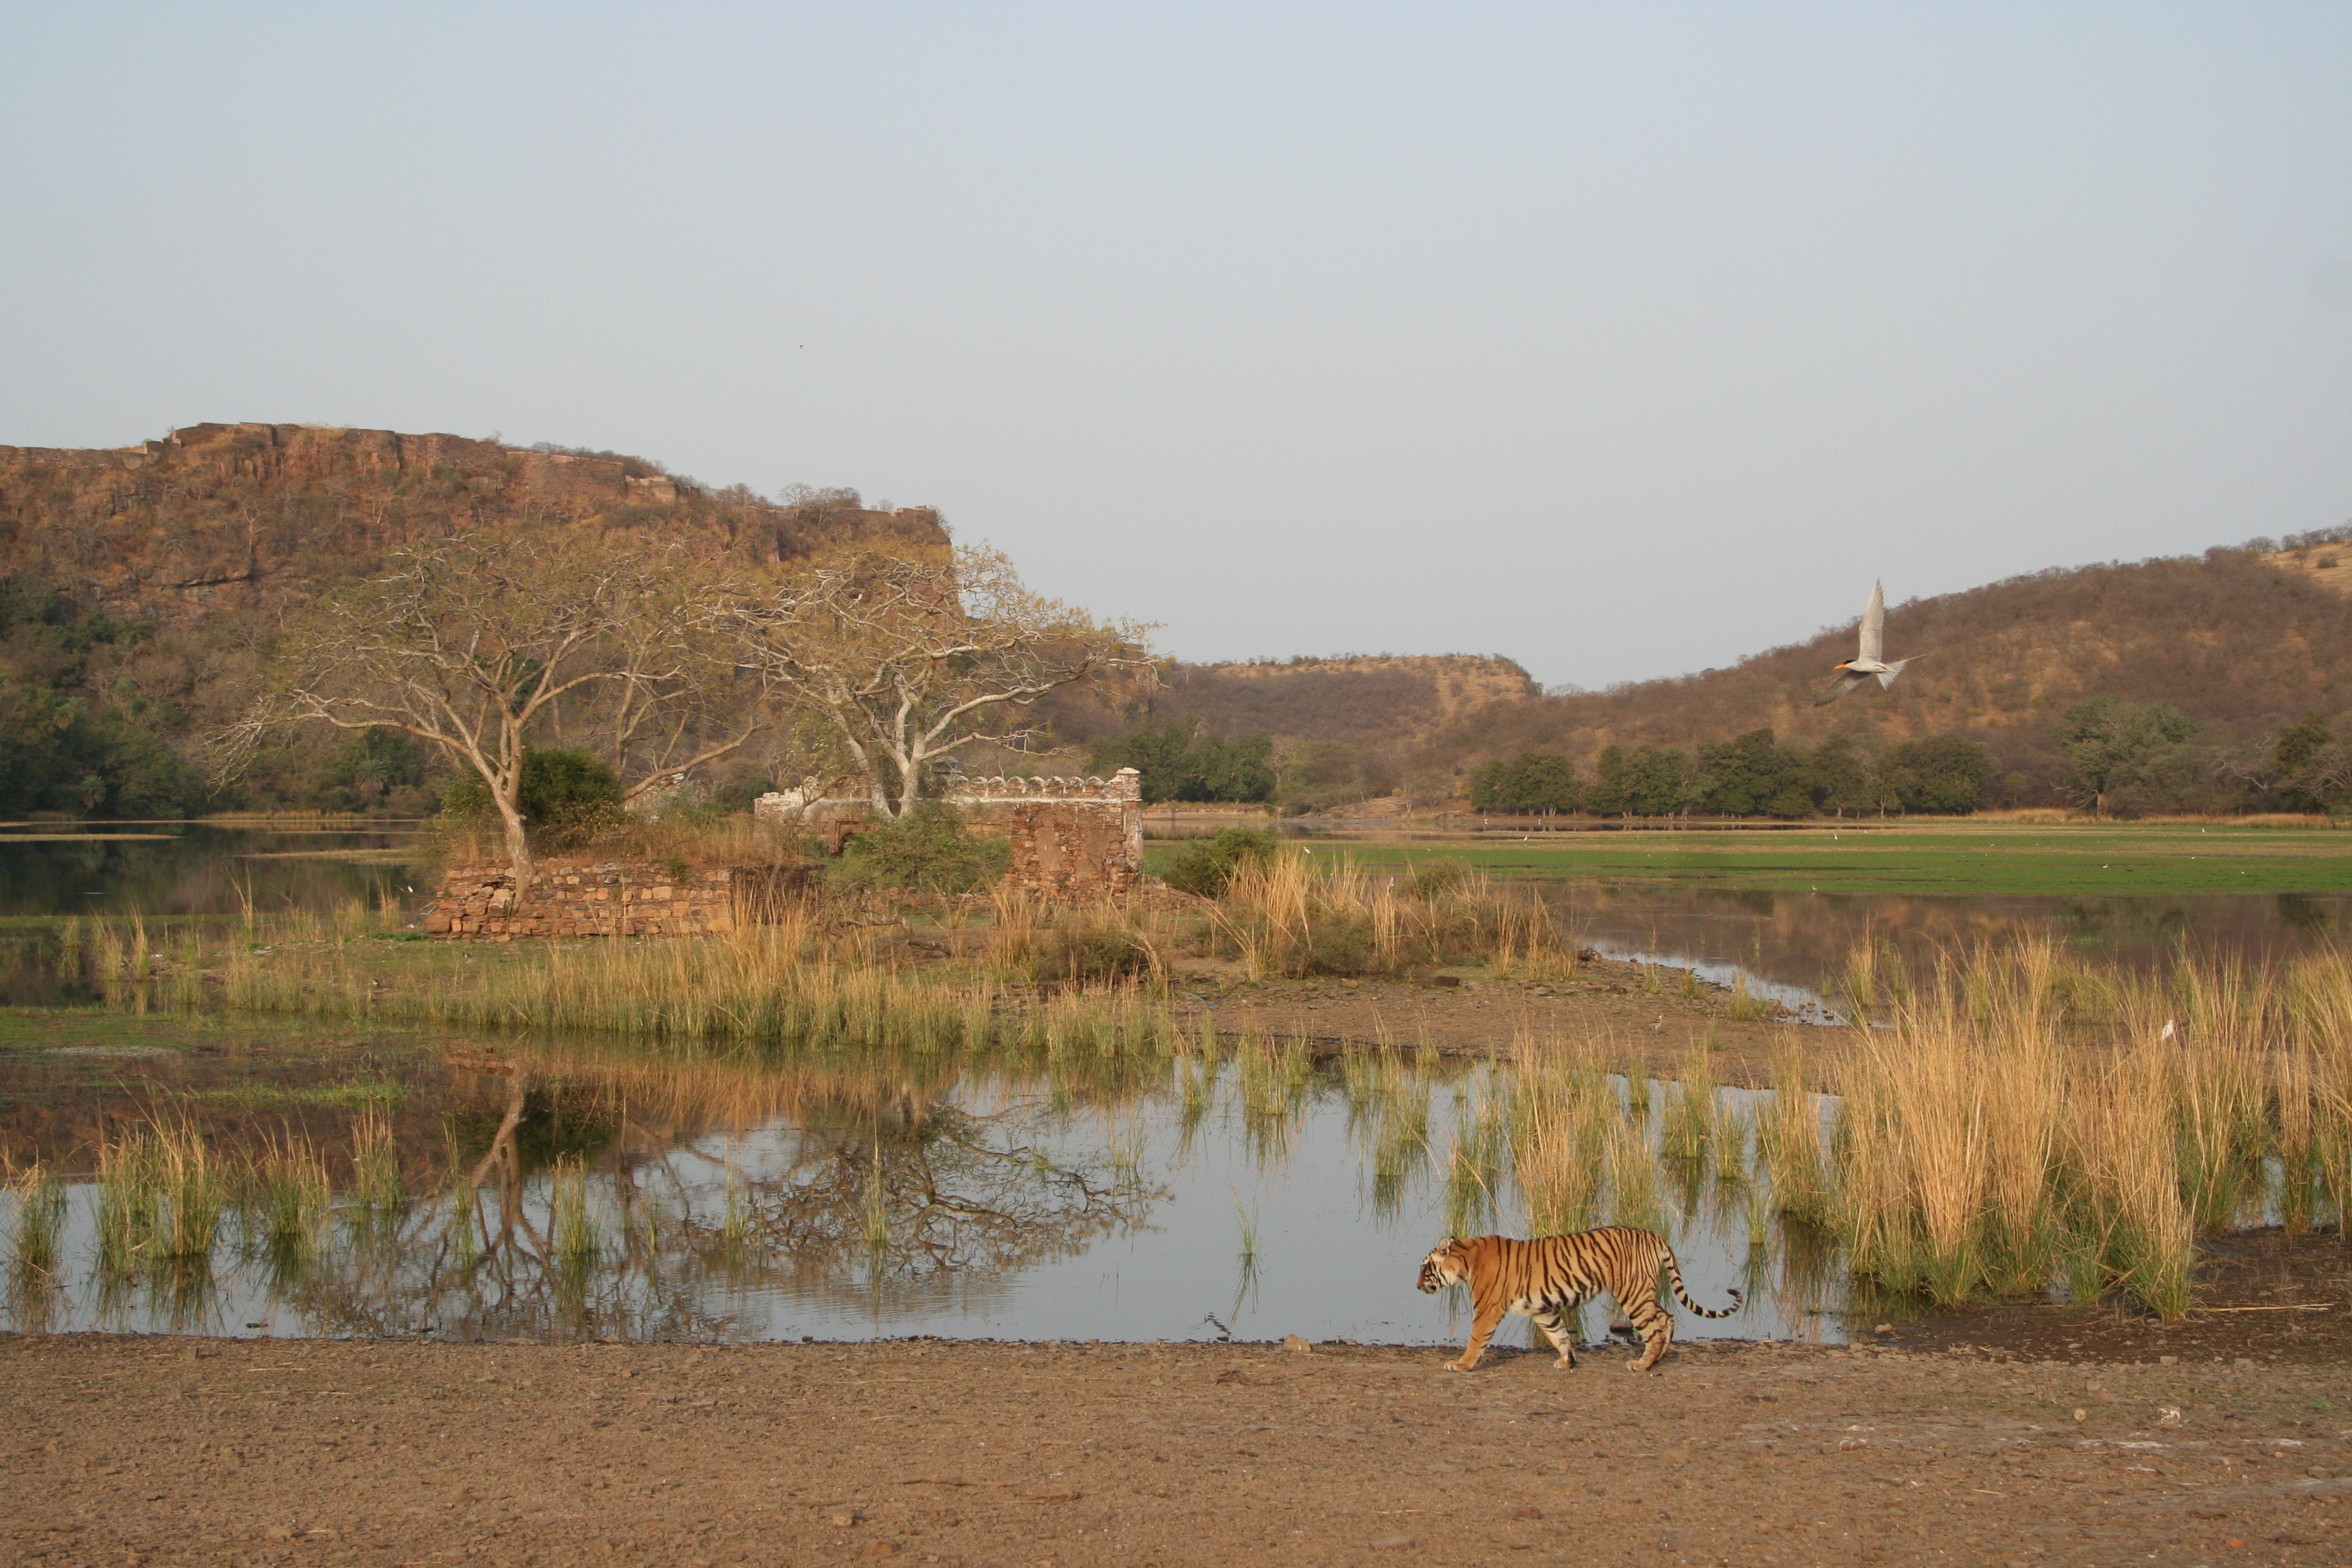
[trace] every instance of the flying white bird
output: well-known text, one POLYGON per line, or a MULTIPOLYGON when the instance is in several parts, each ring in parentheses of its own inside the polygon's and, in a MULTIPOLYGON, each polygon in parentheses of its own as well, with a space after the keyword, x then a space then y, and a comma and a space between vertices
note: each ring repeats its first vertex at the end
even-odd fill
POLYGON ((1882 584, 1875 582, 1861 623, 1858 657, 1834 666, 1838 673, 1835 682, 1815 705, 1827 705, 1874 676, 1883 688, 1889 688, 1910 658, 1886 663, 1882 660, 1885 610, 1882 584))

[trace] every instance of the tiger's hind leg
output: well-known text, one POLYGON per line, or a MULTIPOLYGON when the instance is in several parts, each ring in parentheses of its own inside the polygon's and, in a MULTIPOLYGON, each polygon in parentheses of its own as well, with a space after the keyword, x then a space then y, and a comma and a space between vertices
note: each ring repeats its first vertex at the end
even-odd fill
POLYGON ((1628 1307, 1626 1315, 1641 1336, 1644 1346, 1643 1354, 1629 1363, 1629 1371, 1639 1372, 1649 1370, 1664 1356, 1672 1342, 1674 1329, 1673 1314, 1660 1307, 1654 1300, 1646 1300, 1628 1307))
POLYGON ((1564 1369, 1573 1369, 1576 1364, 1574 1350, 1574 1322, 1567 1316, 1568 1309, 1556 1304, 1540 1310, 1532 1317, 1534 1321, 1559 1352, 1556 1366, 1564 1369))

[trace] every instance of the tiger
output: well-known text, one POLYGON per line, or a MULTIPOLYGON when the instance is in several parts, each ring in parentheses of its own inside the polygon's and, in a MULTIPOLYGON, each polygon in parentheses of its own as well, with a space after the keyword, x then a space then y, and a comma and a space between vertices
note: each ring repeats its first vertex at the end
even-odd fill
POLYGON ((1559 1352, 1556 1365, 1566 1370, 1575 1367, 1574 1333, 1579 1308, 1601 1292, 1610 1294, 1643 1340, 1644 1351, 1628 1368, 1637 1373, 1654 1367, 1671 1344, 1675 1317, 1661 1302, 1658 1286, 1661 1270, 1670 1279, 1676 1300, 1698 1316, 1717 1320, 1734 1314, 1745 1301, 1742 1291, 1731 1289, 1732 1305, 1717 1311, 1702 1308, 1687 1294, 1677 1261, 1664 1238, 1650 1231, 1629 1226, 1609 1226, 1574 1234, 1528 1239, 1489 1236, 1463 1240, 1449 1237, 1427 1256, 1419 1271, 1418 1289, 1432 1295, 1449 1285, 1468 1284, 1475 1310, 1469 1340, 1462 1358, 1447 1364, 1464 1373, 1475 1369, 1506 1312, 1530 1317, 1559 1352))

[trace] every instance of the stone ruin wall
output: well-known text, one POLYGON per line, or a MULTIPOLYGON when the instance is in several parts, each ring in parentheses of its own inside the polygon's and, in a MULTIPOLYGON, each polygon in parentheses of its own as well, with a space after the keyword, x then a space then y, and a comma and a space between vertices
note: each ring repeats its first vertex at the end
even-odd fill
POLYGON ((727 932, 760 918, 775 876, 755 868, 697 867, 680 875, 669 868, 645 862, 609 861, 586 864, 552 860, 540 863, 530 898, 518 903, 511 868, 505 863, 453 866, 446 870, 436 900, 423 920, 427 934, 449 940, 508 941, 521 937, 699 935, 727 932))
MULTIPOLYGON (((425 933, 446 940, 510 941, 518 938, 705 935, 726 932, 772 918, 775 908, 803 891, 808 873, 790 868, 670 868, 641 861, 577 861, 552 858, 540 862, 529 898, 517 900, 511 868, 505 862, 451 866, 423 923, 425 933)), ((1005 832, 1013 849, 1007 881, 1039 896, 1066 900, 1127 895, 1143 887, 1140 774, 1125 768, 1111 778, 992 778, 964 781, 946 797, 983 827, 1005 832)), ((861 803, 807 799, 797 793, 762 797, 754 811, 762 819, 857 826, 854 819, 824 815, 829 806, 869 807, 861 803)))
MULTIPOLYGON (((961 780, 941 798, 968 813, 979 826, 1005 832, 1013 847, 1007 882, 1038 895, 1067 899, 1125 895, 1141 888, 1143 873, 1140 774, 1128 767, 1107 780, 1097 777, 996 777, 961 780)), ((868 802, 824 796, 812 788, 768 795, 755 803, 755 815, 764 820, 803 823, 817 830, 832 851, 873 817, 868 802)))
POLYGON ((945 797, 982 826, 1004 829, 1013 848, 1007 881, 1037 895, 1067 899, 1125 895, 1139 889, 1144 877, 1140 773, 1128 767, 1110 778, 996 778, 967 780, 945 797))

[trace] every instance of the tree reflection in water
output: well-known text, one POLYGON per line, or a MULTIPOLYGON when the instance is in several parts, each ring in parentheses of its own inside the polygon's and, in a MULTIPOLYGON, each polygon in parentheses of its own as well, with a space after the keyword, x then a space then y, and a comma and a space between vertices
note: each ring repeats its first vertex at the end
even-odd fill
MULTIPOLYGON (((746 1312, 754 1293, 866 1313, 996 1295, 1011 1276, 1139 1227, 1167 1189, 1102 1157, 1073 1160, 1048 1148, 1066 1114, 1046 1101, 1022 1100, 978 1110, 902 1086, 883 1094, 802 1095, 796 1116, 721 1134, 638 1111, 610 1086, 514 1070, 496 1085, 497 1120, 459 1164, 439 1199, 414 1205, 395 1223, 353 1224, 285 1286, 284 1300, 315 1332, 544 1338, 715 1339, 761 1332, 746 1312), (561 1163, 581 1144, 602 1147, 578 1188, 584 1213, 566 1220, 561 1163)), ((463 1110, 447 1118, 454 1130, 470 1125, 463 1110)))

